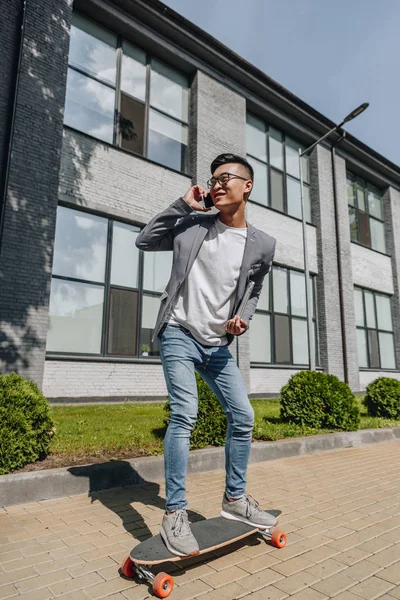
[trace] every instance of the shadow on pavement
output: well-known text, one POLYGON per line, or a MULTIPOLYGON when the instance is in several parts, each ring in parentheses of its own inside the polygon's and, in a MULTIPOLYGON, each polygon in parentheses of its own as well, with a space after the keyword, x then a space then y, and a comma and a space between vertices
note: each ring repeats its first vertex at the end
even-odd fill
MULTIPOLYGON (((122 520, 122 524, 126 531, 131 534, 133 538, 142 541, 153 535, 146 522, 152 521, 151 508, 164 509, 165 499, 159 495, 160 487, 158 483, 146 482, 128 461, 110 461, 105 463, 72 467, 67 470, 76 477, 87 477, 89 481, 89 488, 88 495, 93 502, 97 501, 114 513, 122 520), (143 504, 143 511, 138 510, 131 505, 136 502, 143 504)), ((202 515, 196 512, 188 510, 189 520, 193 522, 205 519, 202 515)), ((155 518, 158 512, 154 511, 155 518)), ((156 518, 156 522, 160 520, 156 518)))

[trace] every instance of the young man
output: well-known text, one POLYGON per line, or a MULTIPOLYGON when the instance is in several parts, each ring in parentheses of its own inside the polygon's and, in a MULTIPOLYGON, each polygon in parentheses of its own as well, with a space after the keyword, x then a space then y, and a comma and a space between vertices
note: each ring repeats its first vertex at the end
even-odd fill
POLYGON ((210 209, 200 204, 208 192, 200 186, 192 186, 185 195, 151 220, 138 236, 136 246, 143 251, 173 251, 173 265, 170 280, 162 296, 153 339, 158 335, 162 363, 171 405, 171 418, 164 442, 166 492, 166 509, 160 533, 170 552, 182 556, 199 554, 198 544, 191 531, 186 512, 185 485, 191 432, 196 421, 198 400, 195 376, 196 370, 217 396, 227 416, 228 426, 225 449, 226 469, 226 482, 221 515, 227 518, 266 527, 275 525, 276 518, 259 508, 257 503, 245 494, 246 474, 251 444, 254 415, 239 369, 228 348, 234 337, 245 332, 254 313, 265 276, 269 270, 275 252, 275 240, 245 221, 245 206, 253 185, 254 175, 251 165, 242 157, 232 154, 221 154, 211 164, 212 178, 207 182, 213 203, 220 213, 205 216, 210 209), (250 279, 255 284, 242 319, 236 313, 250 279))

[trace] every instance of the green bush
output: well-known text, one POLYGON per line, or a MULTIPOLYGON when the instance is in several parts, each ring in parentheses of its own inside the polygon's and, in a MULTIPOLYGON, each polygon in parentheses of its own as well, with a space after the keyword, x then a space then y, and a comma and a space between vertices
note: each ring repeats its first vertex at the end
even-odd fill
POLYGON ((319 372, 301 371, 292 376, 289 381, 281 390, 281 406, 280 413, 282 421, 315 428, 338 429, 349 431, 358 429, 360 420, 359 409, 355 397, 346 383, 342 382, 335 376, 319 372))
POLYGON ((34 382, 30 382, 15 373, 0 376, 0 474, 4 474, 45 457, 48 452, 50 439, 53 432, 53 424, 50 415, 48 402, 34 382))
POLYGON ((364 399, 364 404, 366 407, 369 415, 375 417, 382 417, 390 419, 400 419, 400 381, 392 378, 384 377, 379 377, 369 384, 366 391, 366 395, 364 399))
MULTIPOLYGON (((203 448, 207 446, 224 446, 227 428, 227 419, 223 410, 216 396, 196 372, 196 380, 199 400, 198 407, 198 416, 197 421, 191 435, 191 449, 196 449, 203 448)), ((165 425, 168 425, 170 421, 170 401, 168 400, 164 407, 167 414, 164 421, 165 425)))

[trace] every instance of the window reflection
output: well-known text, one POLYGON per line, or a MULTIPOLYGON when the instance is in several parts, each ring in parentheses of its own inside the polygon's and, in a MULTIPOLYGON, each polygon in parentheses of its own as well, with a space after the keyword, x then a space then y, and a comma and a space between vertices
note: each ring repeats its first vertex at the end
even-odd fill
POLYGON ((107 220, 97 216, 59 206, 57 210, 57 216, 53 265, 53 275, 63 276, 90 281, 104 282, 105 272, 107 236, 107 220))
POLYGON ((71 69, 68 69, 67 86, 67 92, 65 105, 64 122, 67 125, 82 131, 109 143, 113 142, 113 133, 115 93, 112 89, 71 69))
POLYGON ((396 369, 396 364, 391 306, 391 300, 390 296, 374 292, 360 288, 354 288, 354 299, 357 331, 356 329, 359 367, 381 369, 396 369))
POLYGON ((153 59, 151 65, 150 102, 151 107, 157 108, 181 121, 187 122, 188 118, 188 87, 186 78, 173 69, 153 59))
POLYGON ((89 214, 85 212, 60 206, 57 215, 56 234, 51 293, 47 351, 56 353, 93 354, 120 356, 142 356, 144 347, 150 346, 150 356, 158 355, 158 342, 150 342, 160 303, 159 298, 169 279, 172 263, 172 252, 142 253, 136 247, 135 242, 140 229, 136 226, 89 214))
POLYGON ((188 132, 187 127, 151 109, 150 114, 148 149, 148 157, 154 161, 159 162, 177 170, 186 171, 187 155, 188 132))
POLYGON ((350 229, 351 240, 386 254, 386 246, 382 192, 362 179, 350 173, 347 173, 347 192, 350 229))
MULTIPOLYGON (((300 186, 299 144, 274 128, 266 125, 259 118, 247 113, 246 128, 246 138, 247 158, 254 170, 254 188, 249 198, 258 203, 263 204, 290 215, 298 219, 302 218, 300 186), (270 198, 268 198, 268 190, 270 190, 270 198), (267 154, 267 145, 269 150, 267 154)), ((301 157, 303 181, 303 195, 305 216, 306 222, 312 222, 312 215, 309 182, 310 184, 309 163, 308 155, 301 157)))
POLYGON ((124 41, 123 44, 123 50, 121 74, 121 90, 134 97, 145 102, 146 90, 146 53, 132 44, 124 41))
POLYGON ((248 153, 254 157, 266 163, 267 161, 267 138, 265 128, 265 126, 262 121, 250 115, 248 115, 246 126, 247 148, 248 153))
POLYGON ((53 279, 51 289, 49 313, 49 327, 47 341, 47 351, 82 353, 100 353, 104 295, 104 291, 102 287, 76 282, 53 279))
POLYGON ((155 296, 145 295, 143 296, 142 315, 141 344, 141 353, 149 350, 144 347, 150 347, 149 355, 154 355, 158 354, 158 342, 156 339, 153 343, 151 340, 153 334, 153 330, 160 305, 159 298, 155 296))
MULTIPOLYGON (((305 365, 309 364, 309 351, 306 300, 305 273, 282 267, 274 266, 270 275, 267 276, 250 329, 251 362, 282 364, 305 365), (273 307, 269 303, 269 289, 272 285, 273 307)), ((319 349, 316 318, 314 307, 315 303, 315 277, 312 277, 311 285, 310 312, 312 320, 313 351, 315 352, 315 362, 319 365, 319 349)))
POLYGON ((139 251, 135 245, 135 242, 139 232, 138 228, 130 225, 114 222, 113 227, 112 259, 111 266, 111 284, 127 287, 135 288, 139 288, 139 251))
POLYGON ((251 340, 250 347, 250 360, 253 362, 260 362, 271 363, 271 339, 270 316, 256 313, 253 318, 250 330, 250 336, 251 340))
POLYGON ((254 178, 253 187, 250 196, 251 199, 261 204, 268 205, 268 191, 267 174, 268 176, 267 168, 264 164, 248 156, 247 159, 253 168, 254 172, 254 178))
POLYGON ((117 66, 117 35, 74 12, 71 34, 64 120, 65 124, 108 143, 117 144, 125 150, 141 155, 145 155, 155 161, 179 171, 187 172, 187 162, 189 91, 188 78, 174 69, 155 59, 132 43, 122 40, 122 57, 117 66), (117 72, 120 68, 120 94, 116 90, 117 72))
POLYGON ((172 252, 156 252, 152 253, 144 253, 144 265, 143 288, 148 291, 163 292, 169 280, 172 266, 172 252))
POLYGON ((137 334, 138 302, 138 292, 124 289, 111 288, 110 293, 109 321, 108 330, 108 354, 134 356, 137 352, 137 334))
POLYGON ((77 13, 73 13, 70 38, 69 64, 111 85, 115 85, 116 75, 116 36, 105 29, 83 17, 77 13))

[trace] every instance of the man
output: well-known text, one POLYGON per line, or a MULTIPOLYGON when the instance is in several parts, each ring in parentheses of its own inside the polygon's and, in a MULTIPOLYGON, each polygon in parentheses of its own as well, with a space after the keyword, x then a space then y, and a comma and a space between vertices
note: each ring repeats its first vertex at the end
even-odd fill
POLYGON ((275 239, 245 222, 245 206, 253 185, 254 175, 251 165, 242 157, 232 154, 221 154, 211 164, 212 178, 208 181, 212 202, 220 213, 209 215, 202 214, 210 210, 201 204, 208 192, 200 186, 192 186, 185 195, 150 221, 137 238, 136 247, 145 251, 173 251, 173 265, 170 280, 162 296, 153 339, 158 336, 161 356, 171 407, 171 420, 165 436, 164 451, 166 490, 166 509, 160 533, 170 552, 182 556, 199 554, 198 544, 191 531, 186 512, 185 485, 191 432, 196 421, 198 400, 195 373, 195 369, 217 396, 227 416, 228 426, 225 450, 226 466, 226 482, 221 515, 228 519, 237 520, 263 527, 274 526, 277 519, 270 514, 259 509, 258 504, 245 493, 247 467, 251 445, 254 416, 239 369, 228 348, 234 337, 245 332, 254 313, 265 276, 269 270, 275 252, 275 239), (250 279, 255 283, 242 319, 236 313, 250 279))

